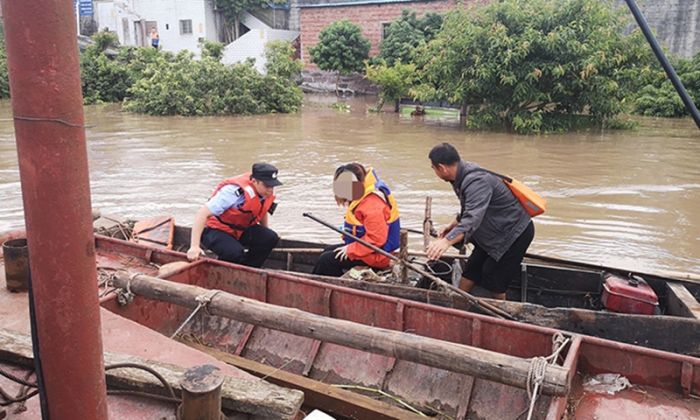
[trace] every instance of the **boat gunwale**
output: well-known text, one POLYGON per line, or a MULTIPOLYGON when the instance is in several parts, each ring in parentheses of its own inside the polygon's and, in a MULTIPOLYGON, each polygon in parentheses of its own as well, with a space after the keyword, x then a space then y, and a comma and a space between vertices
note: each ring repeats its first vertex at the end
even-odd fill
MULTIPOLYGON (((373 299, 389 303, 419 308, 431 312, 444 313, 462 318, 473 319, 504 327, 514 328, 546 336, 552 336, 557 333, 564 333, 573 336, 578 335, 582 337, 581 348, 586 344, 628 352, 636 353, 641 356, 664 359, 682 364, 687 363, 695 367, 700 373, 700 358, 666 351, 649 348, 583 334, 576 333, 514 321, 506 320, 457 309, 438 306, 420 302, 365 291, 326 283, 277 271, 249 267, 223 261, 206 258, 202 258, 170 272, 165 279, 177 273, 181 273, 199 265, 210 264, 216 266, 220 266, 255 274, 265 274, 269 277, 278 277, 282 279, 293 281, 317 288, 338 290, 344 293, 373 299)), ((184 253, 170 250, 158 249, 114 238, 100 236, 101 240, 122 246, 126 245, 131 248, 139 248, 149 253, 161 253, 182 260, 184 253)))

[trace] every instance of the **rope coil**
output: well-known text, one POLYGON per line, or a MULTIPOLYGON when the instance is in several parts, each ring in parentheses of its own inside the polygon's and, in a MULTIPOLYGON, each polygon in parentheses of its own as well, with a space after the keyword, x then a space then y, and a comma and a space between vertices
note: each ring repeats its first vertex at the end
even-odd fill
POLYGON ((552 337, 552 354, 546 357, 538 356, 532 358, 528 371, 527 382, 527 391, 530 402, 527 412, 527 420, 531 420, 537 399, 541 393, 541 389, 546 375, 546 369, 549 364, 556 364, 560 354, 572 338, 564 336, 561 332, 556 332, 552 337))

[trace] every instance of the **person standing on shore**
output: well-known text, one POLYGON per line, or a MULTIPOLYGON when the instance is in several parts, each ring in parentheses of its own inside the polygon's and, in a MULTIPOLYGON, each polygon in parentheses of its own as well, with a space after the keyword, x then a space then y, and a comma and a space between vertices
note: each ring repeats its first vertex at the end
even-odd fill
POLYGON ((159 47, 159 35, 157 30, 154 26, 151 30, 150 34, 151 46, 156 49, 160 48, 159 47))

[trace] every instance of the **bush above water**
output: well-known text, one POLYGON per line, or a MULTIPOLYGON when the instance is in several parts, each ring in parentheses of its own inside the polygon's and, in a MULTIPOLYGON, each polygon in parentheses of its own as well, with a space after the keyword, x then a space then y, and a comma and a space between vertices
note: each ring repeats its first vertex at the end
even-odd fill
MULTIPOLYGON (((647 78, 647 84, 636 93, 633 98, 633 112, 641 115, 661 117, 681 117, 689 114, 675 89, 663 70, 658 66, 647 78)), ((700 52, 691 59, 674 59, 673 66, 689 94, 696 104, 700 104, 700 52)))
POLYGON ((202 45, 202 59, 196 60, 191 52, 184 51, 176 55, 151 48, 120 48, 117 56, 109 57, 105 51, 116 45, 116 36, 103 32, 94 37, 95 43, 87 48, 81 55, 81 69, 85 103, 117 102, 124 101, 126 110, 153 115, 200 115, 247 114, 277 112, 295 112, 301 104, 303 94, 294 82, 301 68, 300 61, 293 58, 293 50, 289 42, 274 42, 267 48, 268 70, 265 75, 258 72, 251 61, 230 66, 220 63, 224 45, 208 41, 202 45))
POLYGON ((2 23, 0 23, 0 99, 9 98, 9 82, 7 62, 7 58, 4 39, 4 34, 3 30, 2 23))

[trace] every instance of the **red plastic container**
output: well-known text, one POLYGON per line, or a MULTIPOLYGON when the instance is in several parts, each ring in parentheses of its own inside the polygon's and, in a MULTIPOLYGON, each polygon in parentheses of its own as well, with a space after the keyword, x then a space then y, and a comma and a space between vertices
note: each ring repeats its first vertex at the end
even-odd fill
POLYGON ((654 291, 642 278, 635 276, 628 278, 624 278, 616 275, 608 274, 604 280, 604 290, 602 294, 602 301, 605 308, 611 311, 623 313, 652 315, 658 305, 658 297, 654 291))

